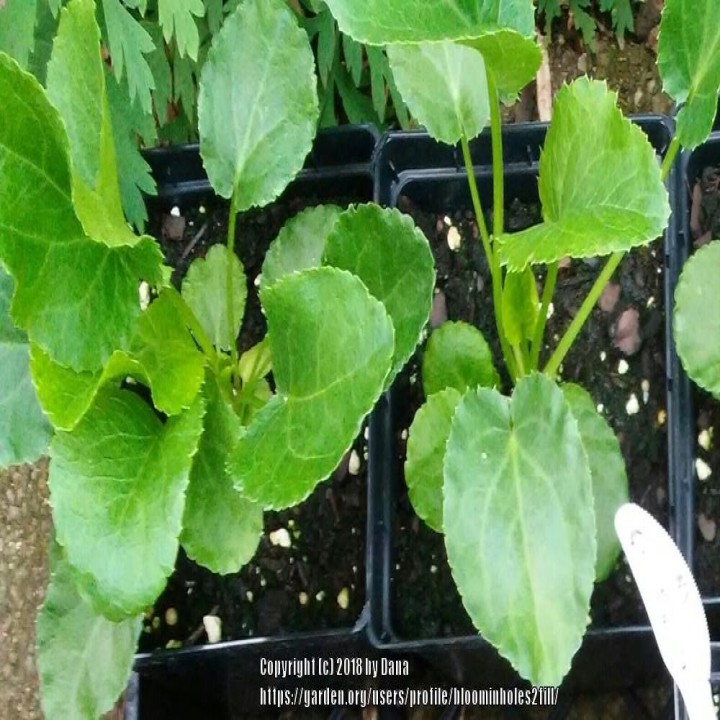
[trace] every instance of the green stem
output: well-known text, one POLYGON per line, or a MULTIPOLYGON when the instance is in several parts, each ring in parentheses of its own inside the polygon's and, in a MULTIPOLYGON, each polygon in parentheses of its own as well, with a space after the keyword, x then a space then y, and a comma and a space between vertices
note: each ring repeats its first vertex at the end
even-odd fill
POLYGON ((502 271, 494 255, 490 238, 485 221, 481 205, 469 148, 469 141, 464 133, 461 138, 461 144, 466 172, 474 211, 478 225, 481 238, 490 270, 492 283, 493 301, 496 325, 503 355, 512 381, 514 382, 517 376, 514 356, 504 333, 502 319, 502 271))
POLYGON ((237 368, 238 362, 237 339, 237 330, 234 317, 233 308, 234 289, 233 288, 233 265, 232 260, 235 253, 235 237, 237 209, 237 202, 236 193, 233 192, 230 208, 230 213, 228 225, 227 243, 228 255, 226 282, 226 296, 228 323, 228 338, 230 338, 232 366, 232 375, 233 385, 237 387, 237 381, 239 377, 237 368))
POLYGON ((502 123, 500 113, 500 102, 496 84, 489 69, 486 73, 489 92, 492 150, 493 184, 493 232, 494 238, 500 237, 504 231, 504 176, 502 134, 502 123))
POLYGON ((556 261, 548 266, 546 279, 544 285, 541 305, 532 341, 530 355, 530 370, 536 370, 539 365, 539 358, 544 334, 547 321, 547 313, 556 285, 558 275, 559 263, 556 261))
POLYGON ((612 254, 582 304, 544 369, 545 373, 553 377, 557 374, 558 370, 566 355, 600 297, 606 285, 609 281, 625 255, 625 251, 620 251, 612 254))
MULTIPOLYGON (((557 374, 559 367, 590 314, 595 304, 599 299, 606 285, 609 281, 625 255, 627 251, 620 251, 611 255, 601 273, 596 280, 591 290, 545 367, 544 372, 552 376, 557 374)), ((665 183, 671 171, 677 155, 681 147, 677 136, 672 140, 661 166, 661 181, 665 183)))
POLYGON ((517 369, 517 378, 524 376, 526 372, 525 369, 524 354, 520 346, 513 345, 512 348, 517 369))
POLYGON ((675 136, 672 141, 664 158, 661 168, 661 179, 664 183, 669 175, 680 147, 679 137, 675 136))

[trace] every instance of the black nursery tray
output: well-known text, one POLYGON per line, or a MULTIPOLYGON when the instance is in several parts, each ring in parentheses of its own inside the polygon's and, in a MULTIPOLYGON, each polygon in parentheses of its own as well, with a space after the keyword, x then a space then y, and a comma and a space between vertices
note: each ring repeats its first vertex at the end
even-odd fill
MULTIPOLYGON (((341 472, 336 485, 322 484, 305 504, 308 510, 296 509, 266 515, 265 532, 255 559, 238 574, 221 578, 195 565, 180 551, 176 570, 146 623, 140 646, 146 650, 135 657, 135 677, 131 686, 137 720, 249 717, 259 706, 260 688, 279 684, 261 674, 260 659, 320 658, 358 655, 366 651, 366 551, 367 467, 363 460, 363 438, 355 446, 362 463, 357 478, 341 472), (223 636, 234 639, 213 645, 200 645, 203 615, 212 612, 214 604, 223 621, 223 636), (277 526, 289 529, 293 538, 292 559, 280 556, 288 552, 272 546, 265 535, 277 526), (347 610, 339 606, 333 581, 342 563, 350 568, 341 581, 350 594, 347 610), (317 534, 329 523, 334 534, 346 534, 341 543, 317 534), (299 589, 307 589, 305 602, 285 603, 281 593, 299 597, 299 589), (302 534, 294 532, 295 522, 304 522, 302 534), (163 651, 168 642, 182 649, 163 651), (175 616, 167 623, 169 609, 175 616)), ((324 202, 371 202, 374 185, 372 161, 379 134, 373 127, 347 127, 319 133, 302 171, 281 197, 266 209, 247 212, 238 217, 238 249, 251 285, 261 269, 265 247, 288 218, 306 206, 324 202)), ((146 155, 158 184, 158 198, 147 198, 152 227, 175 270, 173 280, 177 283, 195 253, 202 255, 210 243, 225 239, 227 204, 215 197, 203 169, 197 145, 149 150, 146 155), (174 238, 165 236, 173 229, 171 209, 177 207, 187 224, 174 238)), ((240 341, 250 344, 259 340, 265 323, 251 287, 240 341)), ((324 686, 351 686, 347 677, 322 678, 324 686)), ((309 688, 317 678, 308 678, 302 684, 309 688)))
MULTIPOLYGON (((441 537, 423 526, 409 505, 402 473, 405 432, 421 399, 417 369, 412 363, 371 416, 370 510, 374 525, 370 538, 371 572, 368 578, 371 606, 369 631, 373 644, 384 652, 416 653, 430 661, 455 683, 485 686, 516 686, 521 680, 503 658, 474 631, 462 607, 449 572, 441 537), (438 602, 438 617, 428 616, 427 605, 438 602), (402 579, 408 564, 410 580, 402 579)), ((661 313, 668 300, 662 276, 672 287, 679 267, 673 218, 665 235, 664 249, 657 244, 631 252, 616 276, 626 302, 639 303, 645 291, 654 293, 647 307, 641 307, 641 334, 647 339, 637 357, 628 359, 630 370, 626 377, 614 376, 605 385, 617 384, 622 400, 613 397, 609 387, 599 387, 609 420, 618 422, 622 435, 633 433, 640 443, 633 451, 621 437, 621 446, 653 484, 649 494, 633 485, 633 469, 628 468, 632 499, 644 505, 675 534, 676 502, 675 469, 680 466, 671 415, 688 411, 677 378, 679 364, 663 338, 670 331, 661 313), (655 394, 633 422, 621 420, 632 382, 648 377, 655 394)), ((376 158, 376 201, 409 212, 423 228, 433 248, 450 318, 475 322, 488 338, 492 335, 492 311, 484 305, 481 250, 450 252, 440 241, 448 223, 456 226, 465 240, 462 247, 472 246, 473 220, 463 161, 459 149, 440 145, 423 133, 390 133, 382 142, 376 158), (467 270, 480 267, 479 279, 467 270)), ((627 569, 622 567, 593 595, 593 622, 562 689, 573 692, 637 686, 664 675, 656 644, 627 569)), ((505 194, 509 215, 538 217, 537 165, 548 126, 533 124, 504 128, 505 194)), ((491 142, 487 131, 470 145, 483 209, 492 208, 491 142)), ((667 150, 672 136, 672 120, 658 116, 636 117, 659 156, 667 150)), ((610 366, 622 357, 605 337, 606 359, 593 371, 567 356, 565 372, 586 385, 592 375, 611 375, 610 366)), ((573 310, 573 301, 556 300, 549 332, 561 332, 573 310)), ((572 282, 586 290, 598 269, 579 262, 572 282)), ((600 351, 599 334, 586 330, 577 343, 600 351)), ((674 176, 668 184, 673 206, 675 197, 674 176)))
MULTIPOLYGON (((698 443, 700 431, 713 427, 720 434, 720 402, 695 386, 683 373, 681 378, 682 392, 686 397, 685 412, 675 416, 673 431, 680 449, 677 459, 679 463, 678 474, 679 479, 678 528, 684 544, 683 549, 696 578, 705 607, 712 641, 713 686, 720 689, 720 539, 707 540, 700 531, 698 521, 700 513, 720 524, 720 435, 716 436, 708 451, 698 443), (708 464, 713 473, 705 482, 698 479, 695 466, 696 458, 708 464)), ((677 254, 678 270, 695 249, 690 223, 693 187, 706 167, 720 167, 720 113, 716 116, 713 132, 707 141, 695 150, 682 152, 677 180, 679 212, 677 254)), ((678 703, 678 718, 687 718, 683 707, 678 703)))

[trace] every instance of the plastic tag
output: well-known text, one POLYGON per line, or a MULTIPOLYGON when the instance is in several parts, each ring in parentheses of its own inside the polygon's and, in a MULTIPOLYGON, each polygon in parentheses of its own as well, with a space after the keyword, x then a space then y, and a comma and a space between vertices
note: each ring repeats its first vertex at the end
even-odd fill
POLYGON ((637 505, 629 503, 620 507, 615 516, 615 528, 644 603, 663 660, 682 694, 690 720, 717 720, 710 682, 711 666, 710 637, 701 598, 691 571, 669 534, 650 514, 637 505))

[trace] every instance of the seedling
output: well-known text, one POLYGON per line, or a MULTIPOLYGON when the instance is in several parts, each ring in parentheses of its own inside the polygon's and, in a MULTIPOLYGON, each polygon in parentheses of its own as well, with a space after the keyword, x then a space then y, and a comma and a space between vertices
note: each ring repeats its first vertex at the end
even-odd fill
POLYGON ((227 245, 217 245, 191 265, 179 291, 168 284, 169 271, 153 238, 133 234, 122 214, 94 0, 73 0, 62 10, 45 89, 6 55, 0 53, 0 82, 5 104, 0 123, 0 261, 0 301, 3 403, 0 462, 11 464, 33 459, 50 445, 50 493, 56 536, 52 554, 52 582, 38 620, 39 666, 46 717, 96 717, 111 707, 128 679, 143 613, 162 591, 181 544, 191 558, 218 573, 236 572, 253 556, 261 533, 264 508, 282 509, 301 502, 337 466, 360 430, 363 419, 414 350, 430 311, 434 272, 427 241, 402 214, 370 205, 308 210, 287 224, 267 256, 260 295, 269 332, 252 347, 238 349, 237 339, 245 308, 248 282, 235 250, 237 213, 275 200, 300 170, 315 135, 318 112, 313 56, 306 36, 283 0, 246 0, 225 22, 206 59, 200 85, 199 120, 202 158, 213 188, 230 203, 227 245), (155 299, 141 311, 137 289, 149 286, 155 299))
POLYGON ((616 107, 616 97, 603 83, 582 78, 559 90, 539 166, 539 186, 543 223, 518 233, 504 232, 503 157, 500 102, 515 97, 534 76, 540 62, 530 1, 472 0, 452 5, 408 0, 371 0, 360 7, 351 0, 326 0, 342 31, 361 43, 385 45, 397 85, 412 115, 439 141, 461 147, 481 242, 490 268, 496 329, 502 352, 502 372, 497 372, 488 343, 473 326, 449 323, 431 335, 421 368, 427 400, 414 419, 408 444, 406 479, 416 512, 436 531, 444 532, 449 563, 464 604, 477 629, 531 682, 541 685, 560 685, 587 627, 592 586, 613 570, 619 549, 612 525, 615 510, 628 496, 627 480, 618 442, 587 392, 579 386, 557 382, 561 364, 626 252, 661 236, 671 214, 665 184, 680 146, 700 142, 710 131, 720 77, 714 46, 720 11, 667 0, 661 29, 659 64, 667 93, 686 104, 678 117, 678 131, 660 167, 648 139, 616 107), (541 362, 547 317, 562 258, 608 258, 582 305, 546 361, 541 362), (486 226, 472 163, 469 142, 489 124, 492 142, 493 184, 493 228, 486 226), (540 293, 535 269, 546 268, 540 293))

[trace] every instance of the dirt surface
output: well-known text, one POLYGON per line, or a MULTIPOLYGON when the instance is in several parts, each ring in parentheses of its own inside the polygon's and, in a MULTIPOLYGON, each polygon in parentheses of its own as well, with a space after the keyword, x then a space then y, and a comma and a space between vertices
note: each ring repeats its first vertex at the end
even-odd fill
POLYGON ((0 720, 32 720, 41 717, 35 661, 35 615, 43 600, 48 577, 47 551, 52 531, 47 489, 47 463, 42 461, 33 466, 20 466, 0 473, 0 720))
MULTIPOLYGON (((587 389, 618 436, 628 472, 631 498, 666 523, 667 476, 666 455, 662 250, 659 242, 628 254, 616 275, 617 292, 604 302, 606 311, 597 306, 563 364, 561 379, 580 383, 587 389), (621 340, 617 331, 626 312, 637 313, 638 336, 626 348, 628 354, 614 346, 621 340)), ((442 536, 429 529, 414 514, 402 482, 395 532, 396 551, 394 585, 396 631, 406 638, 476 634, 450 575, 442 536)), ((411 213, 430 241, 438 273, 437 291, 444 293, 448 319, 466 321, 479 327, 499 358, 487 265, 477 235, 477 228, 470 212, 461 209, 450 216, 423 211, 404 198, 400 208, 411 213), (462 239, 459 250, 449 248, 448 236, 452 227, 456 227, 462 239)), ((613 626, 647 621, 643 607, 627 568, 622 562, 609 579, 597 587, 591 605, 594 626, 613 626)), ((599 262, 574 261, 561 270, 546 334, 555 344, 575 314, 601 267, 599 262)), ((396 396, 400 416, 397 423, 398 470, 402 473, 407 429, 423 398, 417 363, 404 375, 404 385, 396 396)), ((539 220, 539 207, 511 203, 506 229, 519 230, 539 220)))

